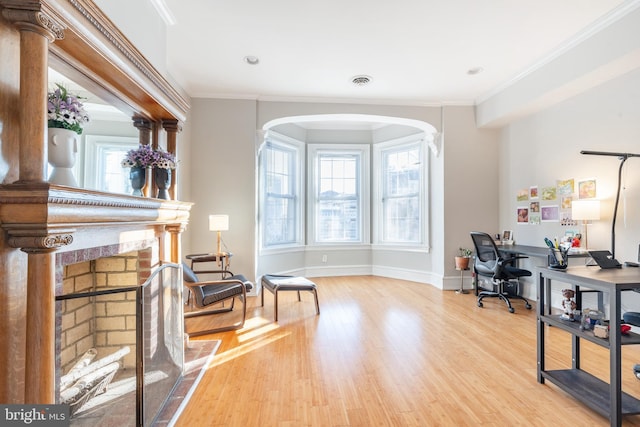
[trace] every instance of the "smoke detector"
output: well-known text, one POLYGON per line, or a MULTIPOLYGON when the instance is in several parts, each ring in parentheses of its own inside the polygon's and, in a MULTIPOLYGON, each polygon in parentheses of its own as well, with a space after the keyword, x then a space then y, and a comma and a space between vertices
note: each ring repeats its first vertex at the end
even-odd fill
POLYGON ((372 79, 370 76, 364 75, 358 75, 353 77, 351 81, 354 85, 358 86, 362 86, 366 85, 370 83, 372 79))

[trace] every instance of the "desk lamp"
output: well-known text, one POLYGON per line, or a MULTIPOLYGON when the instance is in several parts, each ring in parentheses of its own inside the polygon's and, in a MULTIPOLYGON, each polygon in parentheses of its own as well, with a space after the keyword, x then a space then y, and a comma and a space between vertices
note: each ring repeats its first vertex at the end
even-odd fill
POLYGON ((640 154, 624 153, 609 152, 593 151, 583 150, 579 153, 586 155, 611 156, 617 157, 621 161, 619 166, 618 173, 618 179, 617 190, 612 223, 611 234, 611 249, 612 257, 615 258, 615 229, 619 200, 620 196, 622 175, 622 171, 624 164, 629 157, 640 157, 640 154))
POLYGON ((584 227, 584 240, 585 244, 584 246, 585 250, 588 250, 588 237, 587 233, 588 227, 588 222, 594 220, 600 220, 600 201, 590 199, 588 200, 574 200, 571 205, 572 219, 577 221, 582 220, 584 227))
POLYGON ((229 215, 209 215, 209 231, 217 231, 217 250, 216 254, 222 254, 221 247, 221 231, 225 231, 229 230, 229 215))

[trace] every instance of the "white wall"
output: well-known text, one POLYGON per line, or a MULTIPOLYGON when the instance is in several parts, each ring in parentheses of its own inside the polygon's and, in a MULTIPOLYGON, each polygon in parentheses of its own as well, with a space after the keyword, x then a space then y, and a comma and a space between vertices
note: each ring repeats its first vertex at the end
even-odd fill
POLYGON ((183 254, 215 252, 216 246, 216 234, 208 230, 208 214, 229 214, 229 230, 221 233, 228 250, 234 254, 231 260, 231 270, 235 273, 241 273, 253 280, 255 268, 255 131, 255 101, 247 100, 213 100, 193 98, 189 129, 190 135, 188 142, 191 155, 188 168, 183 168, 181 173, 189 175, 190 187, 190 197, 184 200, 194 202, 191 212, 189 226, 185 233, 183 254))
MULTIPOLYGON (((555 185, 557 179, 578 179, 593 178, 597 179, 597 198, 602 201, 601 219, 589 226, 589 247, 595 249, 610 249, 610 236, 618 169, 620 162, 616 157, 601 157, 581 155, 580 150, 589 150, 640 153, 640 70, 636 70, 565 101, 549 109, 513 123, 503 128, 500 140, 500 229, 513 229, 516 243, 540 246, 544 245, 543 238, 563 235, 566 229, 580 229, 580 227, 563 227, 556 223, 543 223, 539 225, 518 225, 516 219, 516 207, 521 204, 516 201, 516 191, 536 184, 540 188, 555 185)), ((616 232, 616 258, 622 261, 636 261, 640 242, 640 158, 631 158, 624 164, 624 190, 618 213, 616 232)), ((545 260, 535 260, 538 265, 545 260)))
POLYGON ((96 4, 113 22, 129 40, 161 74, 167 75, 166 58, 166 26, 154 7, 148 0, 139 0, 135 1, 125 0, 93 0, 96 4))

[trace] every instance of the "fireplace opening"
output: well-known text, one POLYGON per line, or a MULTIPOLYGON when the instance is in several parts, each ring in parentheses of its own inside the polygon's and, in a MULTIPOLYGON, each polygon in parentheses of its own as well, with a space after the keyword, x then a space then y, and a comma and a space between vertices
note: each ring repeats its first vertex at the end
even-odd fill
POLYGON ((152 247, 121 254, 62 266, 61 291, 56 298, 57 320, 56 343, 57 402, 70 404, 71 425, 151 425, 180 378, 183 370, 184 344, 183 324, 180 310, 182 303, 182 286, 180 265, 165 264, 152 269, 150 260, 153 254, 152 247))

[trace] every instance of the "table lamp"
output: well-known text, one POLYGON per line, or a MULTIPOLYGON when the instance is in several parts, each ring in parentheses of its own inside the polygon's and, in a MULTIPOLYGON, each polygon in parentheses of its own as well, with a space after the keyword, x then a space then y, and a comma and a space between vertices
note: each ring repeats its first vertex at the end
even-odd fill
POLYGON ((225 231, 229 230, 229 215, 209 215, 209 231, 217 231, 217 254, 222 254, 221 247, 221 231, 225 231))
POLYGON ((584 227, 584 234, 585 250, 588 250, 588 235, 587 237, 588 222, 594 220, 600 220, 600 200, 587 199, 589 200, 574 200, 571 205, 572 219, 575 220, 582 220, 584 227))

